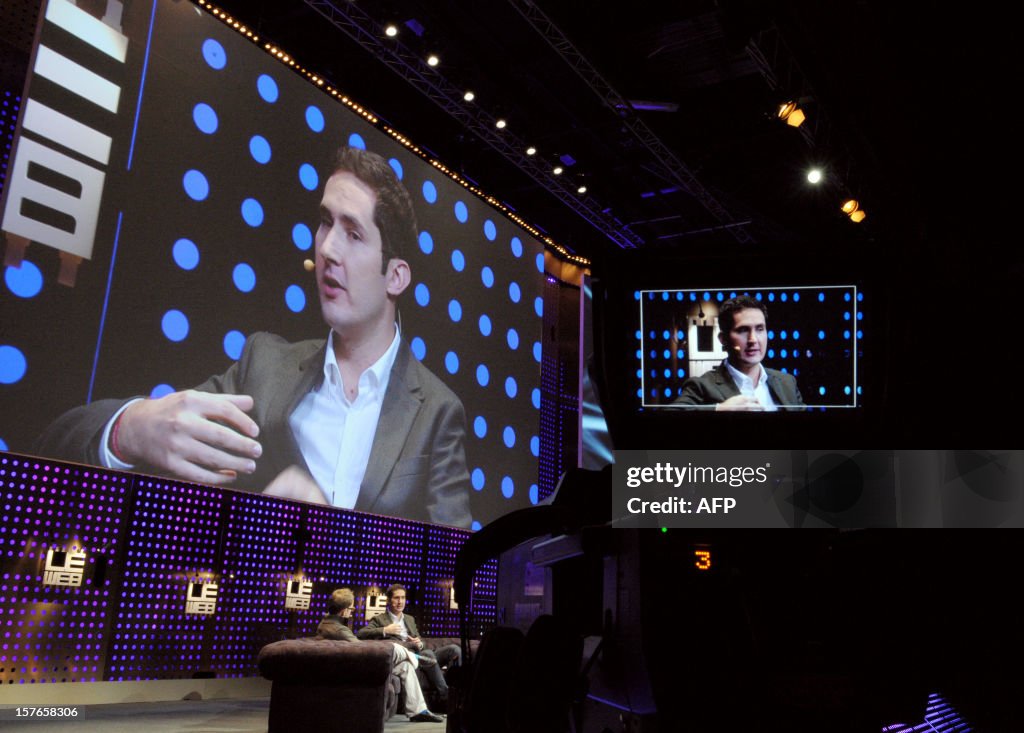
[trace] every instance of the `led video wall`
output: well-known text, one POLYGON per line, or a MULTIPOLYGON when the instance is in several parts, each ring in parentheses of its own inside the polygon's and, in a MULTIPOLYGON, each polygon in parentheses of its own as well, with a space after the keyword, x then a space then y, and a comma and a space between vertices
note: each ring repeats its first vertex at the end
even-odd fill
MULTIPOLYGON (((325 338, 329 330, 321 317, 315 278, 302 264, 313 257, 320 199, 334 151, 345 144, 383 155, 411 195, 420 229, 415 249, 404 253, 413 281, 399 299, 400 329, 414 356, 455 393, 464 407, 465 491, 471 511, 458 522, 474 529, 505 512, 535 503, 553 488, 557 476, 538 480, 538 457, 560 452, 561 434, 542 429, 542 371, 559 369, 542 334, 546 305, 558 307, 546 292, 543 246, 530 234, 414 152, 337 89, 298 73, 249 31, 232 28, 194 5, 166 0, 125 2, 120 17, 95 17, 66 0, 48 0, 43 8, 14 150, 4 183, 5 284, 0 289, 0 449, 39 455, 36 440, 63 412, 107 398, 159 397, 200 384, 238 361, 247 338, 264 330, 290 341, 325 338)), ((82 462, 80 446, 74 451, 43 450, 50 457, 82 462)), ((444 522, 418 505, 405 516, 444 522)), ((259 491, 239 477, 233 486, 259 491)))
POLYGON ((810 408, 855 408, 862 404, 863 387, 859 379, 865 344, 863 292, 854 285, 829 285, 814 287, 785 287, 683 290, 642 290, 634 293, 639 319, 635 334, 635 401, 641 408, 687 408, 693 405, 673 404, 683 392, 686 379, 703 375, 719 367, 727 355, 719 338, 718 309, 727 299, 748 295, 766 308, 766 347, 759 355, 763 366, 794 377, 804 405, 810 408))
MULTIPOLYGON (((407 585, 412 612, 428 637, 458 636, 458 612, 450 598, 456 553, 469 534, 465 530, 380 517, 263 496, 8 455, 0 457, 0 615, 7 620, 0 641, 0 685, 187 678, 197 675, 224 677, 256 676, 255 656, 263 645, 281 638, 313 635, 333 588, 352 587, 357 597, 356 630, 365 623, 367 601, 395 581, 407 585)), ((495 621, 496 560, 476 573, 473 598, 466 603, 476 635, 495 621)))

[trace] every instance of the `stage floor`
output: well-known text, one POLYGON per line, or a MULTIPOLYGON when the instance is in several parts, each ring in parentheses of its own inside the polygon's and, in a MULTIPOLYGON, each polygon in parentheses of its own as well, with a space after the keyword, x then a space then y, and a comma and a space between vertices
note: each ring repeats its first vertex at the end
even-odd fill
MULTIPOLYGON (((19 721, 10 709, 4 710, 0 728, 6 733, 138 733, 142 731, 148 733, 266 733, 270 698, 157 702, 79 706, 79 717, 48 721, 34 719, 19 721)), ((444 733, 445 723, 410 723, 404 715, 396 715, 385 726, 386 733, 444 733)))

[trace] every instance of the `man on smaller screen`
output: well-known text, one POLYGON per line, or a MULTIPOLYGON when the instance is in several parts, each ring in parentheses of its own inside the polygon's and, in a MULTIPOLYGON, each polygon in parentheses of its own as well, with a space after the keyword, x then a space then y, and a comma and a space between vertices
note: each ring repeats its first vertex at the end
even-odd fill
POLYGON ((415 357, 397 325, 397 299, 411 285, 411 268, 402 255, 417 245, 417 227, 411 197, 386 160, 372 152, 348 146, 339 150, 323 190, 315 239, 315 272, 322 317, 329 329, 326 338, 292 343, 271 333, 255 333, 247 338, 240 358, 227 371, 192 390, 174 392, 158 399, 100 400, 65 413, 43 432, 34 449, 42 455, 117 469, 159 473, 206 484, 235 486, 276 496, 469 528, 469 478, 464 451, 465 413, 460 399, 415 357))
MULTIPOLYGON (((395 674, 400 677, 405 694, 405 712, 411 722, 443 722, 444 718, 433 713, 428 709, 415 671, 421 661, 418 656, 400 644, 392 644, 392 661, 395 674)), ((359 639, 352 633, 345 621, 353 616, 354 594, 349 588, 342 588, 334 591, 329 598, 327 613, 318 625, 316 634, 319 638, 358 643, 359 639)))
POLYGON ((708 406, 714 405, 716 411, 771 411, 803 409, 804 403, 795 379, 792 375, 764 367, 762 363, 767 350, 766 307, 759 301, 748 296, 740 296, 724 302, 719 311, 719 338, 728 356, 720 365, 700 376, 687 379, 683 384, 682 393, 672 403, 679 405, 708 406))
POLYGON ((407 597, 406 588, 399 584, 393 584, 387 588, 388 609, 371 620, 368 624, 358 631, 358 638, 366 640, 380 639, 397 641, 421 656, 437 661, 432 665, 423 665, 422 669, 429 682, 438 693, 442 701, 447 701, 448 687, 443 675, 442 669, 461 663, 461 648, 455 644, 442 646, 433 651, 424 649, 424 643, 420 638, 415 618, 409 614, 404 613, 407 597))

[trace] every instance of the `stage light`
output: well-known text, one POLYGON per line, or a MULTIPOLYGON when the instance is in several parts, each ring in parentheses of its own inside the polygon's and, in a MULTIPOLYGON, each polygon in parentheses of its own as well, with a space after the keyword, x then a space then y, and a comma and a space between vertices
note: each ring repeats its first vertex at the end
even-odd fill
POLYGON ((438 56, 432 53, 427 59, 427 64, 432 67, 436 67, 439 64, 440 60, 438 56))
POLYGON ((528 156, 532 156, 536 154, 537 150, 534 146, 530 146, 525 151, 528 156))
POLYGON ((472 102, 475 98, 475 93, 471 90, 467 90, 464 94, 464 101, 468 102, 472 102))
POLYGON ((552 171, 554 175, 559 175, 563 172, 563 168, 560 166, 556 166, 552 171))
POLYGON ((790 101, 780 105, 777 114, 778 117, 789 125, 794 127, 798 127, 805 121, 805 115, 803 111, 798 108, 796 101, 790 101))
POLYGON ((582 195, 586 193, 587 192, 587 188, 585 185, 581 185, 577 190, 578 193, 582 195))
POLYGON ((850 218, 853 222, 858 223, 862 221, 866 218, 866 213, 863 209, 858 209, 849 214, 850 218))
POLYGON ((859 207, 859 202, 853 198, 847 200, 842 204, 841 209, 845 214, 849 215, 855 212, 859 207))
POLYGON ((398 29, 394 24, 389 24, 385 29, 385 35, 392 38, 398 35, 398 29))
POLYGON ((499 129, 504 129, 507 125, 506 121, 503 119, 497 119, 495 123, 495 126, 499 129))
POLYGON ((823 174, 820 168, 813 168, 808 171, 807 176, 807 181, 812 184, 816 184, 820 183, 823 179, 823 174))

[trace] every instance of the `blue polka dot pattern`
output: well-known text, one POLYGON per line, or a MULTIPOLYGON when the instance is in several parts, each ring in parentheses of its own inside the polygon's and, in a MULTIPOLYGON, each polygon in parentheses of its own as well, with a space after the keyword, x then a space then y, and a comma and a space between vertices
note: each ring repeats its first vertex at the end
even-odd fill
POLYGON ((474 434, 479 438, 484 438, 487 433, 487 423, 485 418, 481 416, 477 416, 474 420, 473 424, 474 434))
POLYGON ((162 383, 154 386, 150 393, 150 398, 154 399, 158 399, 174 392, 174 389, 170 384, 162 383))
POLYGON ((492 330, 492 326, 490 318, 485 314, 480 316, 479 323, 479 330, 483 336, 489 336, 492 330))
POLYGON ((542 297, 538 296, 535 300, 535 305, 534 309, 537 316, 539 317, 543 317, 543 307, 544 305, 542 297))
POLYGON ((302 288, 294 284, 287 287, 285 293, 285 300, 287 308, 294 313, 298 313, 305 309, 306 303, 306 295, 302 288))
POLYGON ((514 329, 510 328, 507 333, 506 339, 510 349, 515 350, 519 347, 519 339, 518 332, 514 329))
POLYGON ((513 498, 514 490, 514 483, 510 476, 504 476, 501 483, 501 489, 503 496, 507 499, 513 498))
POLYGON ((319 133, 323 131, 325 127, 325 120, 322 111, 316 106, 311 105, 307 107, 305 114, 305 119, 308 126, 313 132, 319 133))
POLYGON ((223 342, 223 348, 228 357, 233 360, 238 360, 242 353, 245 341, 245 336, 240 331, 232 330, 225 335, 223 342))
POLYGON ((465 223, 468 219, 468 209, 465 203, 460 200, 455 203, 454 208, 455 218, 461 223, 465 223))
POLYGON ((273 155, 268 141, 263 137, 259 135, 255 135, 250 139, 249 146, 250 154, 257 163, 264 164, 268 163, 273 155))
POLYGON ((497 234, 497 230, 495 225, 492 220, 489 219, 484 222, 484 233, 486 238, 490 241, 495 241, 497 234))
POLYGON ((202 46, 202 54, 204 59, 209 66, 216 70, 224 69, 227 61, 227 57, 224 48, 220 43, 213 39, 206 39, 202 46))
POLYGON ((484 266, 481 271, 481 280, 486 288, 491 288, 494 284, 495 280, 493 272, 490 267, 484 266))
POLYGON ((391 158, 388 162, 390 166, 399 180, 403 180, 404 174, 404 170, 402 165, 400 161, 395 158, 391 158))
POLYGON ((433 239, 429 232, 424 230, 420 232, 418 240, 420 248, 425 254, 429 254, 433 251, 434 245, 433 239))
POLYGON ((278 85, 270 75, 262 74, 257 78, 257 89, 262 99, 269 103, 275 103, 279 96, 278 85))
POLYGON ((255 228, 261 226, 264 220, 264 212, 261 204, 256 199, 248 198, 243 201, 241 208, 242 218, 248 225, 255 228))
POLYGON ((517 282, 512 282, 509 286, 509 296, 513 303, 518 303, 521 298, 521 291, 520 287, 517 282))
POLYGON ((510 426, 505 426, 503 433, 503 440, 506 446, 506 447, 510 448, 514 447, 516 440, 516 436, 514 428, 510 426))
POLYGON ((313 242, 313 235, 309 227, 303 223, 297 223, 292 230, 292 238, 293 242, 297 248, 304 251, 309 250, 313 242))
POLYGON ((484 472, 479 468, 475 468, 471 475, 471 482, 473 487, 476 491, 480 491, 485 487, 486 479, 484 472))
POLYGON ((242 292, 248 293, 254 289, 256 282, 256 275, 254 270, 248 263, 240 263, 234 267, 232 275, 233 281, 236 287, 242 292))
POLYGON ((511 250, 513 254, 516 258, 520 258, 523 253, 523 246, 521 240, 517 237, 512 237, 510 244, 511 250))
POLYGON ((181 268, 185 270, 192 270, 196 268, 199 262, 200 256, 198 248, 195 243, 186 238, 181 238, 176 241, 172 248, 172 253, 175 263, 181 268))
POLYGON ((456 249, 452 251, 451 260, 453 268, 458 272, 462 272, 465 267, 465 258, 463 254, 460 250, 456 249))
POLYGON ((352 133, 348 139, 348 145, 351 147, 357 148, 365 150, 366 146, 365 142, 361 135, 356 133, 352 133))
POLYGON ((171 309, 166 312, 162 318, 161 325, 164 335, 170 340, 176 342, 180 342, 187 338, 189 331, 189 322, 185 314, 176 309, 171 309))
POLYGON ((437 190, 435 184, 427 179, 422 186, 422 194, 426 202, 433 205, 437 200, 437 190))
POLYGON ((539 253, 536 257, 536 266, 539 273, 544 273, 544 253, 539 253))
POLYGON ((453 300, 449 301, 448 313, 449 311, 449 316, 453 322, 459 322, 462 317, 462 307, 458 300, 453 300))
POLYGON ((478 383, 482 386, 487 386, 489 382, 489 371, 486 365, 481 364, 477 368, 476 375, 478 383))
POLYGON ((313 191, 317 189, 319 185, 319 178, 314 166, 308 163, 303 163, 299 169, 299 179, 301 184, 306 190, 313 191))
POLYGON ((205 176, 198 170, 193 169, 186 172, 183 177, 183 186, 187 195, 194 200, 199 201, 205 200, 209 194, 209 184, 205 176))
POLYGON ((511 376, 506 379, 505 385, 505 389, 506 393, 509 398, 515 398, 517 394, 518 390, 518 386, 516 380, 511 376))
POLYGON ((531 395, 531 400, 533 405, 535 409, 540 409, 541 403, 541 393, 539 388, 533 388, 531 395))
POLYGON ((477 520, 473 520, 471 524, 471 530, 474 531, 479 531, 482 527, 481 523, 477 520))
POLYGON ((41 291, 43 283, 42 273, 35 264, 24 259, 19 267, 9 266, 5 268, 5 282, 9 290, 18 297, 28 299, 36 296, 41 291))
POLYGON ((414 293, 416 301, 419 305, 424 307, 428 305, 430 300, 430 295, 428 286, 423 283, 419 283, 415 288, 414 293))
POLYGON ((426 346, 424 340, 418 336, 412 339, 410 346, 413 353, 416 358, 421 361, 426 357, 426 346))
POLYGON ((539 500, 539 490, 537 484, 531 484, 529 491, 529 499, 532 505, 536 505, 539 500))
POLYGON ((535 342, 533 346, 533 354, 534 360, 538 363, 540 363, 542 359, 542 348, 540 342, 535 342))
POLYGON ((27 371, 27 361, 21 350, 13 346, 7 345, 0 345, 0 384, 14 384, 21 380, 27 371))
POLYGON ((197 103, 193 109, 193 119, 196 126, 200 131, 206 134, 213 134, 218 129, 218 118, 214 109, 209 105, 205 103, 197 103))
POLYGON ((459 360, 457 354, 453 351, 448 351, 445 357, 445 367, 449 373, 454 374, 458 372, 459 366, 459 360))
POLYGON ((531 452, 535 457, 539 457, 540 445, 538 436, 532 436, 530 442, 530 448, 531 452))

